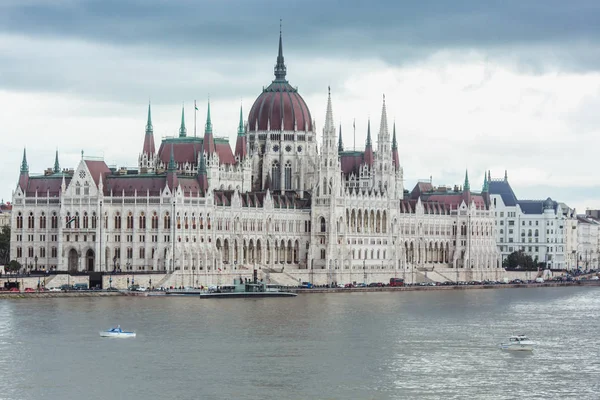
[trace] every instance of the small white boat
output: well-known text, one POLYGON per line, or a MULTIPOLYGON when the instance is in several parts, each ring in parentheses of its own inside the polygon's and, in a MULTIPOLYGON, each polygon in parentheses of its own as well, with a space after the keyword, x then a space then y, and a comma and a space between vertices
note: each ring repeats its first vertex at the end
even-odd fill
POLYGON ((127 332, 122 330, 119 324, 117 327, 109 329, 110 330, 98 332, 102 338, 103 337, 127 338, 132 338, 136 337, 136 333, 134 332, 127 332))
POLYGON ((525 335, 510 336, 508 343, 501 343, 499 347, 503 350, 512 351, 533 351, 534 347, 534 343, 528 339, 525 335))

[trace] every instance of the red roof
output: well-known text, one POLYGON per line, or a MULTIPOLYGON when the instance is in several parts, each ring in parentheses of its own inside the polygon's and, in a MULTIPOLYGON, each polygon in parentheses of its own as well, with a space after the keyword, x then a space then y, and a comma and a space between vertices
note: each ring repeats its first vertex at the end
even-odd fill
MULTIPOLYGON (((173 152, 175 161, 178 165, 189 163, 193 165, 197 165, 199 152, 203 151, 203 143, 204 139, 195 137, 197 138, 173 139, 163 140, 158 151, 158 157, 166 166, 169 163, 171 154, 171 146, 173 146, 173 152)), ((228 141, 219 138, 215 140, 215 149, 219 156, 220 164, 235 164, 235 158, 228 141)))
POLYGON ((99 161, 85 160, 86 165, 96 185, 98 185, 100 176, 102 175, 104 181, 105 177, 106 179, 106 175, 111 173, 111 171, 108 167, 104 161, 99 161))
POLYGON ((126 195, 133 195, 137 190, 138 196, 145 195, 149 191, 150 195, 157 196, 164 189, 166 182, 166 176, 162 175, 158 176, 154 175, 149 175, 145 176, 141 175, 117 176, 108 177, 104 183, 104 194, 109 195, 112 189, 113 195, 120 195, 124 191, 126 195))
POLYGON ((361 164, 363 163, 363 159, 364 153, 360 152, 351 152, 347 153, 341 153, 341 168, 343 173, 347 176, 353 174, 357 177, 359 176, 360 168, 361 164))
POLYGON ((275 81, 261 93, 255 101, 250 111, 248 119, 248 127, 249 131, 253 131, 282 130, 293 131, 296 125, 297 131, 304 131, 306 126, 308 131, 312 131, 312 121, 310 112, 304 100, 297 91, 289 83, 284 82, 275 81))
MULTIPOLYGON (((26 196, 31 197, 35 196, 37 190, 38 196, 45 196, 48 192, 52 198, 60 195, 61 191, 62 179, 62 175, 55 175, 57 176, 30 177, 28 181, 28 185, 25 189, 26 196)), ((65 176, 65 181, 68 186, 69 181, 70 183, 71 177, 69 176, 65 176)))

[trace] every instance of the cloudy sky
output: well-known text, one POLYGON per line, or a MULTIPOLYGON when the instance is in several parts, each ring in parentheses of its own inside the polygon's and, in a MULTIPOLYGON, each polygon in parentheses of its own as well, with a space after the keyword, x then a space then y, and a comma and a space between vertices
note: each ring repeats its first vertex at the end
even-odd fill
POLYGON ((399 1, 309 0, 298 2, 279 0, 1 0, 0 5, 0 130, 3 171, 0 177, 0 197, 9 202, 16 185, 23 147, 27 148, 30 172, 40 173, 53 164, 55 150, 59 149, 61 166, 76 166, 83 149, 86 155, 103 157, 109 165, 136 166, 143 139, 148 100, 152 101, 155 138, 177 134, 183 104, 189 134, 193 132, 193 100, 199 102, 198 129, 202 132, 209 95, 216 136, 235 138, 240 102, 246 115, 254 100, 272 79, 281 17, 283 21, 284 52, 289 80, 304 96, 321 133, 326 107, 327 85, 331 86, 335 121, 342 124, 346 148, 353 147, 352 120, 356 119, 356 148, 363 148, 368 117, 377 131, 384 92, 391 124, 396 121, 400 157, 408 187, 431 176, 435 184, 461 184, 468 168, 472 189, 481 187, 484 171, 491 170, 492 178, 502 178, 505 170, 518 197, 534 199, 551 197, 578 209, 600 208, 600 185, 596 176, 596 151, 600 144, 600 6, 598 0, 560 1, 505 0, 493 6, 478 0, 399 1))

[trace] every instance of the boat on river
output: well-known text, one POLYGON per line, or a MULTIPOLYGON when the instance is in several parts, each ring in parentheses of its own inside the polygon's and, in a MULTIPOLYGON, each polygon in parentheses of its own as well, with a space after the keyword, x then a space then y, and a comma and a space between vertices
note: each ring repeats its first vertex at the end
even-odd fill
POLYGON ((288 292, 276 287, 257 280, 255 275, 254 280, 241 278, 235 278, 232 285, 225 285, 213 287, 210 287, 208 291, 200 294, 200 298, 259 298, 284 297, 294 297, 298 295, 292 292, 288 292))
POLYGON ((529 340, 527 336, 523 335, 516 335, 510 337, 508 342, 499 344, 502 350, 513 351, 533 351, 534 347, 534 343, 530 340, 529 340))
POLYGON ((136 333, 135 332, 131 332, 123 331, 120 326, 119 324, 117 327, 109 329, 110 330, 98 332, 102 338, 103 337, 124 338, 132 338, 136 337, 136 333))

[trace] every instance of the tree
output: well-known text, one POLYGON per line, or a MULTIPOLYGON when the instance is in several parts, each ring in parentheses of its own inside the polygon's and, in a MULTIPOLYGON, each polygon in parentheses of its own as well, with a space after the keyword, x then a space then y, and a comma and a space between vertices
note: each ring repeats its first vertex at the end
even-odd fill
POLYGON ((537 257, 535 261, 530 255, 525 253, 521 250, 509 254, 507 258, 503 262, 503 267, 508 270, 538 271, 537 257))
POLYGON ((1 228, 0 233, 0 265, 5 265, 9 263, 10 257, 10 241, 11 233, 10 226, 6 225, 1 228))
POLYGON ((5 271, 8 273, 14 273, 19 271, 22 267, 22 266, 19 262, 15 260, 11 260, 5 267, 5 271))

